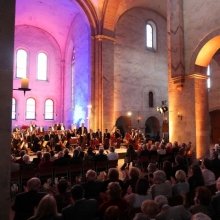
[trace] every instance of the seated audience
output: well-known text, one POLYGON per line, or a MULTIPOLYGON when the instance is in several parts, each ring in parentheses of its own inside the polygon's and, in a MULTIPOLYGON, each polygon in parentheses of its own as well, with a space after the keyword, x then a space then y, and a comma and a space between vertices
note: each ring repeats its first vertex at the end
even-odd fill
POLYGON ((73 203, 62 210, 63 220, 84 220, 91 219, 91 220, 96 218, 97 205, 97 201, 93 199, 85 199, 84 196, 84 192, 82 186, 78 185, 74 185, 71 190, 72 202, 73 203))
POLYGON ((185 209, 183 205, 171 206, 169 206, 167 197, 166 197, 162 195, 159 195, 155 197, 154 201, 155 201, 159 208, 159 212, 156 217, 156 220, 190 220, 191 214, 185 209))
POLYGON ((107 209, 111 206, 116 206, 119 208, 120 214, 119 212, 120 218, 121 219, 127 219, 129 206, 127 202, 123 199, 121 195, 122 195, 122 191, 120 186, 118 182, 111 182, 108 184, 108 188, 107 192, 108 196, 107 195, 107 200, 100 205, 99 208, 99 215, 102 220, 104 218, 104 214, 107 209))
POLYGON ((62 220, 62 216, 57 211, 56 201, 52 195, 45 195, 41 200, 38 206, 34 215, 27 220, 62 220))
POLYGON ((158 205, 152 200, 147 200, 143 202, 141 206, 141 211, 146 215, 149 220, 154 220, 159 211, 158 205))
POLYGON ((119 155, 118 157, 118 153, 115 152, 115 147, 111 146, 109 149, 109 153, 107 154, 108 160, 118 160, 119 155))
POLYGON ((193 214, 197 214, 195 213, 201 212, 207 215, 211 218, 213 217, 213 210, 211 206, 211 195, 212 195, 210 191, 207 187, 203 186, 199 187, 196 190, 194 201, 194 205, 190 207, 190 212, 193 214))
POLYGON ((166 181, 166 176, 165 172, 161 170, 158 170, 153 173, 153 185, 152 185, 150 190, 152 194, 153 199, 154 198, 158 195, 163 195, 169 198, 172 196, 172 187, 170 182, 166 181))
POLYGON ((56 201, 57 207, 58 212, 61 212, 63 208, 71 204, 72 200, 71 199, 71 193, 69 189, 69 184, 67 180, 63 178, 61 178, 58 183, 56 189, 57 187, 57 190, 54 196, 56 201))
POLYGON ((14 203, 12 206, 12 210, 15 212, 14 219, 15 220, 26 220, 34 214, 34 211, 40 201, 43 196, 45 196, 45 193, 39 192, 41 186, 41 182, 39 178, 35 177, 33 177, 27 181, 27 191, 25 192, 20 193, 16 195, 14 203))
POLYGON ((211 204, 214 211, 214 219, 220 219, 220 176, 216 181, 216 188, 217 190, 215 195, 213 197, 212 195, 211 204))
POLYGON ((86 181, 80 185, 83 187, 85 194, 84 192, 84 197, 87 199, 97 199, 95 200, 99 201, 99 198, 102 187, 102 182, 97 180, 97 173, 93 170, 88 170, 86 173, 86 181))
POLYGON ((94 161, 107 161, 108 160, 107 156, 104 152, 104 148, 102 147, 103 146, 99 147, 99 152, 96 154, 94 159, 96 160, 94 161))
POLYGON ((199 212, 200 213, 195 213, 197 214, 192 215, 191 220, 212 220, 209 216, 203 213, 199 212))

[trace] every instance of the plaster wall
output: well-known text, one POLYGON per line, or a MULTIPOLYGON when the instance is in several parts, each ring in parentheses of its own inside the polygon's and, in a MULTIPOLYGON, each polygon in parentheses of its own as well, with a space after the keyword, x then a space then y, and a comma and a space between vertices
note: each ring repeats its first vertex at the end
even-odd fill
POLYGON ((115 120, 120 116, 125 116, 129 110, 133 113, 131 118, 132 126, 137 126, 137 120, 138 116, 141 117, 140 126, 143 127, 147 118, 151 116, 156 116, 162 123, 162 116, 156 112, 156 106, 160 106, 162 100, 167 100, 168 96, 167 83, 168 83, 167 68, 167 48, 166 25, 166 20, 154 12, 149 10, 139 8, 135 8, 122 15, 117 24, 115 33, 116 37, 114 64, 114 96, 115 104, 114 102, 115 120), (157 29, 157 50, 155 51, 146 50, 146 38, 145 33, 146 23, 149 19, 155 22, 157 29), (154 95, 154 108, 149 108, 148 101, 148 94, 151 90, 154 95))
POLYGON ((219 13, 220 1, 218 0, 192 0, 188 1, 183 1, 184 19, 184 30, 185 62, 186 74, 189 74, 190 70, 190 62, 193 62, 192 58, 194 50, 195 50, 201 41, 203 39, 210 33, 218 29, 219 29, 220 24, 219 13))
MULTIPOLYGON (((16 120, 12 120, 12 127, 16 126, 27 125, 34 121, 37 126, 48 126, 52 125, 57 122, 62 122, 61 113, 62 100, 61 99, 62 92, 61 81, 61 65, 60 67, 61 59, 60 50, 56 42, 49 33, 41 29, 29 26, 17 26, 15 30, 15 50, 14 54, 16 55, 17 49, 25 49, 28 54, 27 78, 29 79, 29 88, 31 88, 31 92, 26 92, 25 97, 23 92, 17 91, 13 91, 13 97, 17 100, 16 116, 16 120), (48 57, 48 79, 45 81, 37 80, 37 54, 40 52, 45 52, 48 57), (26 100, 29 98, 34 98, 36 102, 36 120, 25 120, 25 114, 26 100), (54 120, 44 120, 44 104, 46 99, 51 98, 54 102, 54 120)), ((20 88, 20 78, 16 78, 16 72, 15 74, 16 67, 14 62, 14 69, 13 88, 20 88)))

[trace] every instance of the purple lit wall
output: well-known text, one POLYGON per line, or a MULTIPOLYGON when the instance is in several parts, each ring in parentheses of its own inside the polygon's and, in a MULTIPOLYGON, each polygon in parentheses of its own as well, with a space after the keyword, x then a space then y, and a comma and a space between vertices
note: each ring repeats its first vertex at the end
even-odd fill
POLYGON ((76 124, 78 127, 83 121, 87 126, 88 120, 87 121, 88 114, 88 107, 87 107, 90 103, 91 92, 90 79, 91 66, 90 59, 90 40, 91 36, 89 27, 88 22, 82 15, 77 15, 75 18, 71 28, 67 47, 66 58, 64 59, 68 60, 66 65, 64 103, 65 108, 64 109, 64 121, 66 125, 76 124), (73 56, 75 60, 73 66, 73 71, 71 68, 71 62, 73 56), (72 99, 72 103, 68 101, 72 99), (75 73, 72 75, 72 71, 75 73), (71 97, 73 94, 73 98, 71 97))
MULTIPOLYGON (((23 92, 17 91, 13 91, 13 97, 17 100, 16 116, 16 120, 12 120, 12 127, 17 126, 25 125, 29 125, 32 121, 39 126, 49 126, 53 124, 57 121, 60 122, 61 110, 60 108, 55 108, 55 117, 53 121, 49 120, 44 120, 44 103, 46 99, 50 98, 54 100, 55 106, 62 106, 61 94, 62 90, 60 81, 61 83, 60 59, 61 61, 60 49, 56 42, 50 34, 41 29, 29 26, 17 26, 15 33, 15 55, 18 48, 19 49, 25 49, 28 54, 28 64, 27 68, 28 70, 29 86, 31 89, 31 91, 26 93, 25 97, 23 92), (37 73, 37 54, 40 52, 45 52, 48 56, 48 81, 41 81, 36 79, 37 73), (36 103, 36 120, 25 120, 25 110, 26 100, 31 97, 35 99, 36 103)), ((13 88, 20 88, 20 79, 16 78, 15 73, 14 72, 14 77, 13 88)), ((15 64, 13 69, 16 69, 15 64)))
MULTIPOLYGON (((90 102, 90 74, 91 70, 90 57, 90 42, 91 36, 89 23, 85 14, 78 4, 74 1, 64 0, 60 1, 48 0, 43 1, 16 0, 16 18, 15 41, 15 51, 20 48, 25 49, 28 53, 28 73, 30 92, 27 92, 25 96, 22 92, 17 91, 13 91, 13 97, 17 100, 16 113, 16 120, 12 120, 12 127, 25 125, 29 125, 33 122, 39 126, 47 127, 62 122, 66 127, 70 127, 74 123, 80 123, 83 121, 87 124, 88 109, 87 107, 90 102), (37 52, 45 52, 48 56, 48 81, 38 81, 36 77, 37 52), (36 100, 36 120, 25 120, 25 107, 26 101, 30 97, 36 100), (55 107, 54 112, 54 120, 44 120, 44 101, 49 98, 54 100, 55 107), (72 76, 71 65, 73 51, 75 51, 75 64, 74 73, 72 76)), ((20 88, 20 80, 14 76, 13 88, 20 88)))

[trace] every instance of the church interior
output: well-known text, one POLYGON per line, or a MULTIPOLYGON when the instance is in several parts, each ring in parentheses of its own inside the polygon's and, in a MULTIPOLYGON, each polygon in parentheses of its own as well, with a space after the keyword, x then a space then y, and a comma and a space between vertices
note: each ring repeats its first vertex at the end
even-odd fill
POLYGON ((131 128, 140 129, 147 137, 164 136, 171 142, 177 141, 181 143, 190 141, 198 159, 203 158, 209 150, 210 146, 220 142, 220 37, 219 0, 64 0, 0 0, 0 45, 1 49, 0 62, 0 79, 2 83, 0 89, 0 140, 2 151, 0 155, 0 168, 1 172, 0 189, 2 209, 0 213, 0 219, 7 219, 9 207, 10 164, 9 160, 11 140, 11 131, 17 127, 35 125, 47 130, 57 123, 61 123, 68 129, 74 126, 79 127, 83 122, 88 129, 113 131, 116 127, 125 133, 131 128))

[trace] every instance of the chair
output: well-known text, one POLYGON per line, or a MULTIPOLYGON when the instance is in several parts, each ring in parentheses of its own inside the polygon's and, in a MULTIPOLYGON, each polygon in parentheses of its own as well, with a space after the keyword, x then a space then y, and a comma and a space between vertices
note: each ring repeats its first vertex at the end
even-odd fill
POLYGON ((37 171, 37 177, 39 177, 43 185, 48 179, 54 180, 52 179, 54 179, 53 176, 53 167, 47 167, 49 168, 45 168, 38 170, 37 171))

